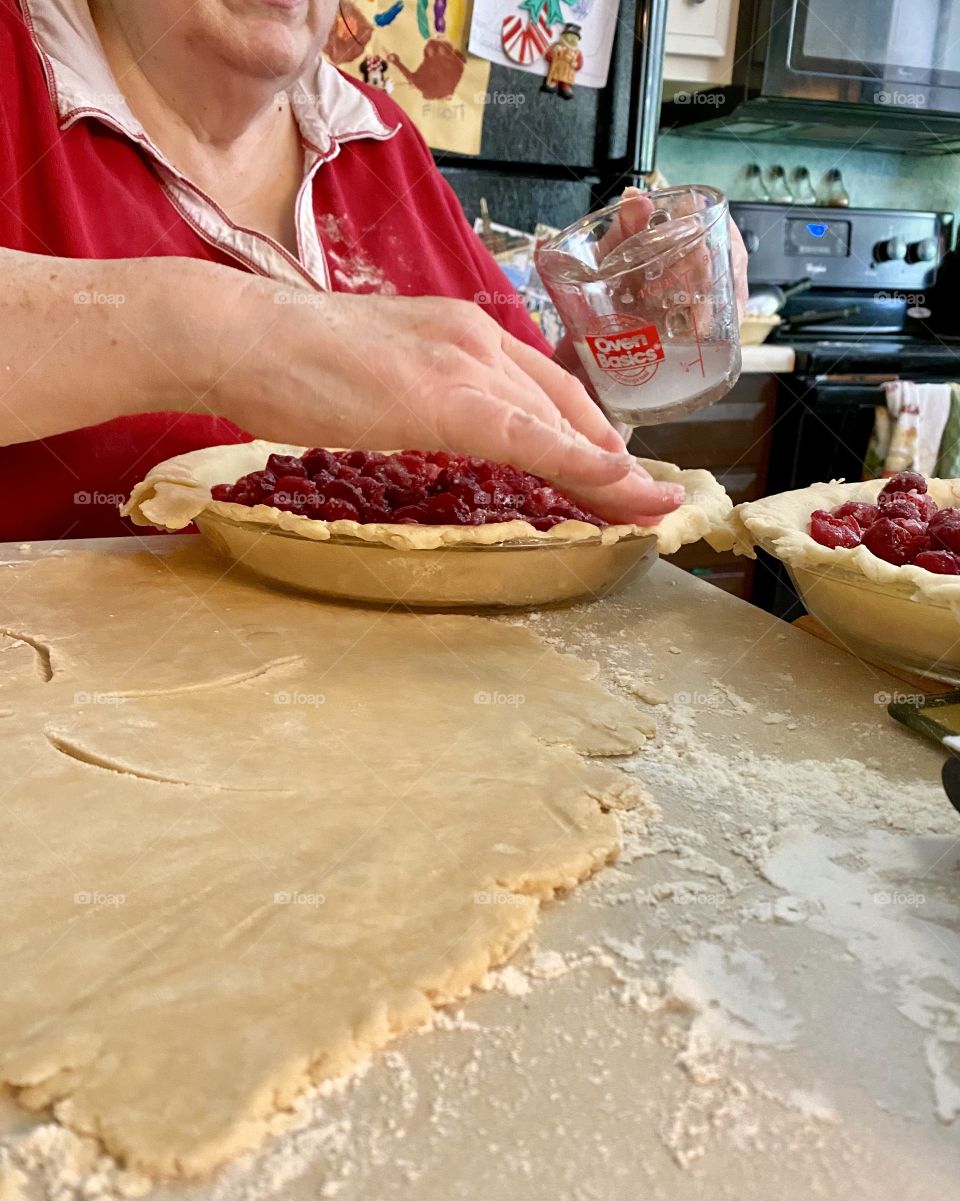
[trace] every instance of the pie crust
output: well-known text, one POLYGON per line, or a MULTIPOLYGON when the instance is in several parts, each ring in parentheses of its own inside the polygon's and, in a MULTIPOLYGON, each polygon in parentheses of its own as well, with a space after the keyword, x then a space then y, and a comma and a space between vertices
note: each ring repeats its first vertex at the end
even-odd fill
MULTIPOLYGON (((615 857, 619 832, 611 810, 636 805, 653 818, 653 804, 633 777, 593 757, 634 755, 646 743, 650 721, 626 695, 609 693, 595 678, 597 665, 551 648, 527 628, 479 618, 312 604, 278 592, 254 590, 195 544, 168 554, 83 552, 8 565, 0 608, 7 759, 18 766, 4 777, 2 904, 3 1003, 0 1007, 0 1091, 41 1116, 46 1147, 69 1146, 50 1118, 102 1145, 135 1172, 198 1175, 296 1119, 298 1093, 348 1072, 390 1041, 432 1020, 434 1008, 456 1003, 532 935, 544 904, 593 874, 615 857)), ((206 1178, 189 1196, 229 1198, 265 1195, 206 1178)), ((80 1196, 71 1183, 54 1190, 52 1175, 24 1196, 80 1196)), ((287 1198, 282 1179, 264 1193, 287 1198)), ((171 1185, 150 1195, 186 1196, 171 1185)))
MULTIPOLYGON (((876 557, 864 545, 853 548, 830 548, 817 543, 808 532, 811 513, 819 509, 829 510, 846 501, 875 502, 887 479, 852 483, 836 482, 815 484, 807 488, 783 493, 737 506, 730 517, 736 552, 754 557, 754 547, 759 546, 790 566, 805 568, 834 568, 856 573, 878 584, 887 585, 908 591, 914 599, 949 605, 960 614, 960 577, 940 575, 914 565, 896 566, 876 557)), ((960 507, 960 479, 945 480, 928 479, 928 492, 940 507, 960 507)))
POLYGON ((729 550, 734 544, 728 521, 732 506, 721 484, 706 470, 683 470, 674 465, 653 460, 636 459, 656 480, 684 485, 688 501, 654 526, 616 525, 599 528, 586 522, 567 520, 544 532, 521 520, 477 526, 381 524, 342 520, 327 522, 280 510, 268 505, 251 506, 212 500, 210 490, 216 483, 232 483, 249 472, 261 469, 271 453, 301 455, 308 447, 259 441, 210 447, 180 455, 156 465, 135 488, 120 511, 137 525, 172 531, 183 529, 205 510, 236 520, 289 531, 316 541, 346 538, 387 545, 400 550, 434 549, 450 545, 499 545, 512 542, 556 544, 593 541, 608 545, 635 534, 656 534, 659 553, 674 554, 681 546, 704 539, 716 550, 729 550))

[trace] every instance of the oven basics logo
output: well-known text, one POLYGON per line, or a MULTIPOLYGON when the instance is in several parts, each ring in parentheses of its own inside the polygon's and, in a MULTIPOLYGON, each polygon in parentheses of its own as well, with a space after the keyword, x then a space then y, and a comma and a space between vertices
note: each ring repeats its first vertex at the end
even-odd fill
POLYGON ((620 314, 612 314, 599 320, 592 331, 584 337, 597 366, 617 382, 628 385, 642 384, 652 378, 665 356, 657 327, 652 324, 639 325, 636 318, 620 314))

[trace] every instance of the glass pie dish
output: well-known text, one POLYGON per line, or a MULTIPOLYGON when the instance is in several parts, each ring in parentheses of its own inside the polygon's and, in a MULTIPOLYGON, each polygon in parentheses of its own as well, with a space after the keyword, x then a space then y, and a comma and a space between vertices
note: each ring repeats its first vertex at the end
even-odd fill
POLYGON ((262 441, 197 450, 157 465, 134 490, 123 511, 136 524, 174 531, 194 524, 213 550, 262 581, 331 599, 411 608, 456 609, 534 607, 604 596, 643 576, 660 553, 673 554, 680 546, 704 538, 720 550, 733 545, 726 521, 732 506, 721 485, 706 471, 684 471, 670 464, 639 460, 656 479, 683 484, 689 500, 655 526, 601 526, 570 519, 541 532, 522 519, 482 525, 370 524, 344 520, 321 521, 263 504, 249 506, 210 497, 213 485, 233 482, 264 465, 269 454, 300 455, 307 449, 262 441))
POLYGON ((609 545, 596 541, 510 542, 490 545, 456 544, 418 550, 403 549, 335 534, 325 541, 311 541, 284 529, 265 530, 261 525, 208 511, 196 518, 197 528, 215 551, 267 582, 330 598, 373 604, 438 609, 535 607, 603 596, 641 577, 657 559, 656 534, 630 534, 609 545))
POLYGON ((917 674, 960 686, 960 624, 949 603, 943 600, 916 599, 916 589, 910 584, 878 583, 857 572, 835 567, 787 565, 787 570, 804 607, 858 657, 903 668, 917 674))
MULTIPOLYGON (((807 531, 812 511, 832 508, 848 500, 874 503, 886 480, 822 484, 740 505, 733 512, 732 523, 737 530, 738 552, 752 554, 756 545, 784 563, 803 606, 848 649, 859 657, 960 686, 960 577, 938 575, 913 565, 898 567, 877 558, 865 547, 831 549, 814 542, 807 531)), ((960 480, 929 480, 929 493, 941 508, 960 503, 960 480)))

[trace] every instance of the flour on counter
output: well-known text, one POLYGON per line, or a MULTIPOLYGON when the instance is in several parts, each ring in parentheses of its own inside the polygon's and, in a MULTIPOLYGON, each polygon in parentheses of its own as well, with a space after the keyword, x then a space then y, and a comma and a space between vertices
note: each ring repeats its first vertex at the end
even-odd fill
POLYGON ((950 1074, 951 1070, 955 1071, 960 1064, 960 1056, 954 1054, 952 1064, 947 1045, 931 1035, 924 1042, 924 1052, 928 1068, 932 1079, 937 1115, 944 1123, 952 1123, 960 1114, 960 1086, 957 1082, 957 1077, 950 1074))
POLYGON ((791 1046, 799 1025, 799 1019, 788 1012, 785 1001, 776 990, 774 976, 757 954, 744 948, 728 951, 714 943, 698 943, 676 966, 668 978, 669 994, 697 1014, 691 1028, 691 1044, 712 1050, 736 1043, 763 1045, 785 1049, 791 1046))
POLYGON ((607 936, 603 940, 603 945, 621 959, 631 964, 640 964, 646 959, 646 953, 639 937, 629 942, 607 936))
POLYGON ((836 1123, 839 1119, 836 1110, 831 1102, 820 1093, 797 1089, 792 1089, 782 1101, 804 1115, 824 1123, 836 1123))
POLYGON ((875 769, 855 760, 787 762, 738 747, 732 755, 729 746, 715 749, 695 729, 698 714, 690 707, 675 706, 661 722, 661 744, 642 752, 639 769, 654 792, 668 787, 703 804, 718 805, 741 816, 725 838, 732 853, 747 861, 758 875, 781 891, 781 895, 745 906, 741 919, 811 927, 838 941, 860 963, 868 980, 895 977, 900 1013, 927 1034, 924 1055, 932 1083, 933 1103, 940 1121, 954 1121, 960 1112, 960 1004, 946 997, 960 998, 960 935, 954 927, 958 851, 953 851, 957 822, 935 781, 902 782, 894 792, 875 769), (819 832, 824 815, 829 815, 834 833, 819 832))
MULTIPOLYGON (((960 935, 949 924, 957 881, 956 821, 937 784, 905 782, 894 796, 875 767, 854 760, 789 762, 745 749, 733 736, 705 735, 697 707, 675 703, 659 712, 658 735, 628 763, 640 781, 631 806, 615 810, 623 846, 618 864, 583 886, 577 903, 591 907, 590 938, 575 949, 529 948, 487 975, 482 987, 531 1006, 546 990, 591 988, 591 1013, 611 1010, 609 1026, 586 1022, 579 1041, 596 1043, 595 1079, 602 1090, 606 1065, 632 1040, 649 1040, 666 1059, 663 1076, 654 1077, 657 1137, 675 1164, 694 1173, 714 1152, 790 1154, 819 1148, 832 1136, 855 1159, 854 1123, 842 1126, 842 1105, 804 1075, 803 1022, 792 1002, 789 973, 779 979, 759 944, 764 936, 794 937, 805 932, 773 928, 807 926, 830 940, 856 964, 866 983, 895 980, 895 1006, 922 1049, 916 1064, 930 1084, 930 1105, 943 1124, 960 1118, 960 935), (654 796, 681 796, 691 811, 664 820, 654 796), (780 1057, 789 1068, 778 1086, 758 1081, 757 1063, 777 1066, 780 1057), (603 924, 607 913, 617 913, 616 934, 603 924)), ((527 1073, 547 1050, 565 1054, 569 1032, 542 1030, 542 1048, 519 1050, 513 1022, 487 1026, 452 1008, 432 1015, 430 1028, 457 1041, 457 1056, 448 1059, 441 1044, 425 1068, 413 1069, 402 1047, 377 1056, 376 1091, 369 1096, 371 1060, 349 1077, 309 1091, 270 1123, 274 1137, 183 1197, 192 1201, 255 1201, 305 1196, 301 1181, 324 1180, 309 1196, 345 1200, 364 1193, 361 1182, 369 1165, 385 1164, 415 1192, 422 1167, 403 1147, 413 1128, 439 1142, 456 1136, 466 1098, 481 1096, 493 1112, 548 1102, 562 1112, 562 1082, 553 1094, 532 1094, 527 1073), (514 1097, 487 1094, 483 1069, 495 1060, 514 1071, 514 1097)), ((99 1154, 95 1142, 45 1123, 0 1152, 0 1183, 26 1171, 47 1198, 135 1198, 145 1182, 99 1154)), ((537 1147, 518 1141, 493 1148, 516 1175, 532 1179, 537 1147)), ((724 703, 711 709, 722 717, 751 714, 756 707, 727 685, 713 681, 724 703)), ((830 1165, 825 1157, 822 1175, 809 1183, 809 1196, 831 1197, 830 1165)), ((596 1158, 611 1155, 597 1130, 596 1158)), ((569 1138, 588 1138, 583 1128, 567 1127, 569 1138)), ((522 619, 547 625, 549 614, 522 619)), ((596 1195, 571 1188, 571 1199, 596 1195)), ((635 687, 615 681, 651 704, 635 687)), ((617 1111, 617 1123, 635 1116, 617 1111)))
POLYGON ((756 706, 739 695, 729 683, 714 678, 711 683, 714 690, 724 698, 729 706, 730 712, 739 715, 745 715, 752 714, 755 710, 756 706))
POLYGON ((736 893, 739 889, 736 875, 730 867, 718 863, 714 860, 687 845, 679 848, 677 858, 673 861, 675 866, 716 879, 732 894, 736 893))
POLYGON ((531 957, 528 967, 528 973, 536 979, 543 980, 554 980, 564 975, 571 969, 565 957, 556 951, 548 950, 538 952, 531 957))
POLYGON ((531 990, 531 982, 528 974, 512 964, 507 965, 488 972, 477 987, 482 991, 498 990, 514 998, 526 996, 531 990))
POLYGON ((612 682, 621 688, 635 696, 643 702, 652 706, 666 705, 669 701, 669 696, 655 685, 646 680, 619 670, 612 675, 612 682))

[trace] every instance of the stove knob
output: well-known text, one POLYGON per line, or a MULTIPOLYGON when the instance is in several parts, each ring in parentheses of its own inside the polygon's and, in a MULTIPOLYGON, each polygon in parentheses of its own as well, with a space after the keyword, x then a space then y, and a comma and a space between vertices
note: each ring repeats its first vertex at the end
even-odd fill
POLYGON ((885 262, 902 260, 906 257, 907 251, 906 243, 902 238, 895 236, 877 243, 874 248, 874 259, 878 262, 885 262))
POLYGON ((936 262, 939 256, 939 240, 933 237, 928 237, 910 244, 907 253, 908 262, 936 262))
POLYGON ((742 232, 742 238, 748 254, 753 254, 759 249, 760 243, 759 237, 754 231, 747 229, 742 232))

